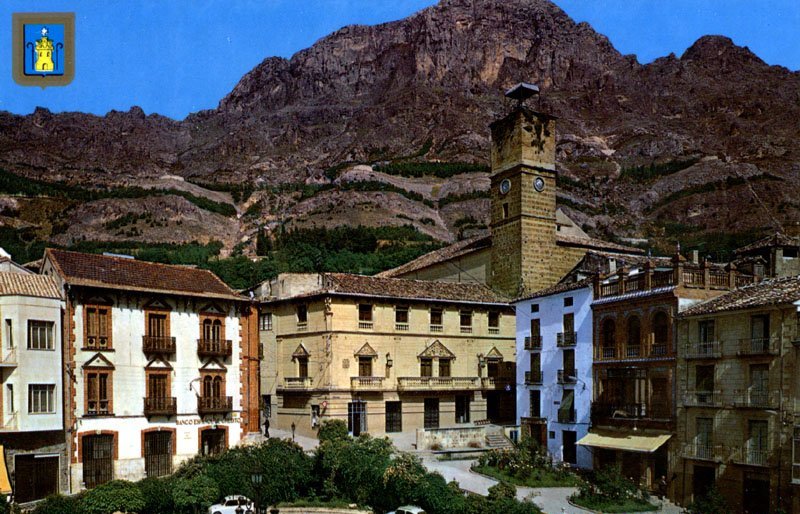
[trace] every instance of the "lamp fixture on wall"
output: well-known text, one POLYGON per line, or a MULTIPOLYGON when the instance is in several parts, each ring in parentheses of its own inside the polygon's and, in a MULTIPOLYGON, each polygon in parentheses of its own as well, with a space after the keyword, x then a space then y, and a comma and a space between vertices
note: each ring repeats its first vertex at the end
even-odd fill
POLYGON ((387 352, 386 357, 386 366, 388 367, 392 367, 393 365, 393 360, 390 354, 390 353, 387 352))

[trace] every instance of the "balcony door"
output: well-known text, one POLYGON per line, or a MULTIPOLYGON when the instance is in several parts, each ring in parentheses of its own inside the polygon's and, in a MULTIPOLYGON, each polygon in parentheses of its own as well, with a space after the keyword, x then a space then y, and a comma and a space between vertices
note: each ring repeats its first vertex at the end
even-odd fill
POLYGON ((710 459, 714 456, 712 455, 713 437, 713 418, 697 418, 696 420, 695 453, 698 458, 710 459))
POLYGON ((155 337, 159 338, 168 337, 167 320, 167 315, 159 313, 148 313, 148 335, 151 337, 155 337))
POLYGON ((749 437, 747 447, 747 463, 756 464, 762 465, 766 464, 768 445, 768 422, 760 420, 750 420, 748 424, 749 432, 749 437))
POLYGON ((424 398, 424 428, 428 429, 439 428, 439 398, 424 398))
POLYGON ((575 376, 575 351, 571 349, 567 350, 563 350, 563 367, 565 379, 569 376, 575 376))
POLYGON ((750 366, 750 381, 749 400, 751 404, 758 405, 766 405, 769 392, 769 364, 755 364, 750 366))
POLYGON ((147 389, 149 398, 154 398, 163 399, 169 397, 170 395, 168 379, 169 377, 167 373, 148 373, 148 380, 147 389))
POLYGON ((386 408, 385 417, 385 430, 387 433, 402 432, 402 403, 399 401, 388 401, 384 403, 386 408))
POLYGON ((372 357, 368 357, 360 356, 358 359, 358 363, 359 377, 372 377, 372 357))
POLYGON ((348 404, 348 430, 354 437, 358 437, 362 433, 367 431, 367 409, 366 402, 362 401, 355 401, 348 404))

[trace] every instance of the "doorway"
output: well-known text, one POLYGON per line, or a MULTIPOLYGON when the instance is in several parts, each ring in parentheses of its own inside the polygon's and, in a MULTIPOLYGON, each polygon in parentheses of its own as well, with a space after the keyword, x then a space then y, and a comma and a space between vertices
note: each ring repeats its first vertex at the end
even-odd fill
POLYGON ((58 492, 59 456, 15 455, 14 489, 16 503, 25 503, 44 498, 58 492))
POLYGON ((100 435, 87 435, 82 438, 83 479, 86 488, 90 489, 102 484, 110 481, 113 477, 113 459, 114 435, 98 434, 100 435))
POLYGON ((356 401, 354 402, 348 403, 348 430, 354 437, 358 437, 361 433, 366 432, 367 428, 366 406, 366 402, 362 401, 356 401))
POLYGON ((439 398, 424 398, 424 429, 433 429, 439 427, 439 398))
POLYGON ((226 430, 219 428, 214 429, 206 429, 201 431, 201 450, 203 455, 211 456, 212 455, 217 455, 223 452, 226 448, 226 430))
POLYGON ((385 430, 387 433, 402 432, 402 403, 399 401, 388 401, 384 403, 386 408, 385 417, 385 430))
POLYGON ((715 484, 715 467, 696 465, 693 468, 692 484, 693 502, 707 495, 714 486, 715 484))
POLYGON ((576 431, 564 430, 562 432, 563 456, 563 461, 572 464, 577 464, 576 447, 577 435, 576 431))
POLYGON ((756 514, 770 511, 770 483, 768 479, 751 477, 745 476, 743 483, 743 512, 746 514, 756 514))

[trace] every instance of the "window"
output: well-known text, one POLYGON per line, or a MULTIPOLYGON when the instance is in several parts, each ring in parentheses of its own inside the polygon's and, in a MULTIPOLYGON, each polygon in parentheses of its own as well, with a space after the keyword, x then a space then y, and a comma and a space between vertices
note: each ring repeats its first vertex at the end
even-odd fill
POLYGON ((499 329, 500 313, 495 311, 490 311, 488 314, 488 327, 491 329, 499 329))
POLYGON ((96 348, 100 349, 110 347, 110 331, 111 324, 110 320, 111 312, 109 307, 95 306, 85 306, 86 317, 85 320, 86 325, 85 334, 86 339, 85 343, 87 348, 96 348))
POLYGON ((793 454, 792 467, 792 483, 800 483, 800 426, 794 426, 793 443, 793 449, 792 456, 793 454))
POLYGON ((461 310, 460 313, 460 323, 461 333, 472 333, 472 311, 461 310))
POLYGON ((699 341, 702 343, 709 343, 714 341, 715 335, 715 327, 714 320, 706 320, 698 322, 698 329, 699 341))
POLYGON ((395 320, 396 324, 409 324, 409 310, 408 306, 397 306, 395 310, 395 320))
POLYGON ((530 411, 530 417, 535 417, 533 418, 541 417, 541 391, 537 389, 529 391, 530 411))
POLYGON ((565 334, 569 334, 574 333, 574 313, 565 313, 562 318, 562 322, 563 330, 565 334))
POLYGON ((713 458, 713 453, 712 449, 713 445, 713 418, 696 418, 696 422, 695 451, 696 457, 701 458, 709 459, 713 458))
POLYGON ((559 423, 575 423, 574 393, 574 390, 570 389, 564 389, 558 412, 558 419, 559 423))
POLYGON ((55 385, 47 384, 29 384, 28 399, 29 403, 28 412, 32 414, 46 414, 55 413, 56 409, 55 402, 55 385))
POLYGON ((714 379, 714 365, 703 365, 695 367, 695 385, 697 397, 697 402, 701 404, 709 404, 713 403, 714 379))
POLYGON ((269 331, 273 330, 273 320, 271 312, 264 312, 259 317, 259 331, 269 331))
POLYGON ((451 377, 451 360, 446 358, 439 358, 439 377, 451 377))
POLYGON ((297 357, 298 367, 298 377, 303 378, 308 378, 308 357, 297 357))
POLYGON ((658 311, 653 318, 653 344, 652 353, 655 355, 666 355, 669 341, 669 326, 670 324, 668 315, 662 311, 658 311))
POLYGON ((147 374, 147 398, 166 398, 171 396, 171 392, 169 382, 169 373, 155 372, 147 374))
POLYGON ((373 321, 372 310, 372 304, 358 304, 358 317, 359 321, 364 322, 369 322, 373 321))
POLYGON ((575 366, 575 349, 565 349, 562 356, 564 361, 562 361, 565 378, 567 381, 567 376, 571 377, 575 377, 576 373, 575 366))
POLYGON ((748 403, 752 406, 768 406, 769 400, 769 364, 752 364, 750 367, 750 378, 748 403))
POLYGON ((167 324, 167 313, 147 313, 147 336, 159 338, 170 336, 167 324))
POLYGON ((470 423, 470 407, 471 399, 469 395, 456 395, 455 400, 455 423, 470 423))
POLYGON ((761 343, 768 341, 770 329, 769 324, 769 315, 756 315, 751 317, 751 339, 753 343, 761 343))
POLYGON ((535 319, 531 319, 530 323, 530 327, 531 337, 536 338, 537 342, 541 333, 541 320, 537 318, 535 319))
POLYGON ((509 204, 507 203, 503 203, 502 206, 503 215, 503 219, 508 218, 509 216, 509 204))
POLYGON ((28 320, 28 349, 41 350, 54 350, 54 322, 50 321, 28 320))
POLYGON ((11 319, 5 319, 5 342, 7 348, 13 348, 14 346, 13 338, 12 321, 11 319))
POLYGON ((420 358, 420 377, 432 377, 432 358, 420 358))
POLYGON ((443 323, 443 308, 431 308, 430 313, 430 319, 431 331, 441 331, 443 323))
POLYGON ((384 403, 386 408, 385 417, 386 433, 402 432, 402 405, 400 401, 388 401, 384 403))
POLYGON ((86 411, 88 415, 99 415, 108 414, 112 413, 111 404, 112 393, 111 388, 111 373, 108 371, 93 371, 86 374, 86 411))
POLYGON ((220 341, 222 337, 223 328, 221 319, 215 319, 205 318, 202 323, 202 336, 205 341, 220 341))
POLYGON ((15 412, 14 395, 14 389, 13 384, 7 384, 6 390, 7 398, 8 412, 13 414, 15 412))
POLYGON ((563 302, 563 306, 565 307, 569 307, 573 306, 573 297, 564 297, 563 302))
POLYGON ((308 316, 307 305, 301 304, 296 306, 297 324, 305 324, 308 320, 308 316))
POLYGON ((360 377, 372 377, 372 357, 359 356, 358 359, 358 368, 360 377))
POLYGON ((221 398, 225 396, 225 379, 224 375, 215 373, 216 374, 208 373, 203 376, 202 393, 202 397, 207 398, 221 398))
POLYGON ((628 319, 627 328, 627 340, 626 357, 638 357, 640 354, 641 332, 641 324, 638 316, 632 316, 628 319))
POLYGON ((539 311, 539 304, 531 304, 531 313, 538 313, 539 311))

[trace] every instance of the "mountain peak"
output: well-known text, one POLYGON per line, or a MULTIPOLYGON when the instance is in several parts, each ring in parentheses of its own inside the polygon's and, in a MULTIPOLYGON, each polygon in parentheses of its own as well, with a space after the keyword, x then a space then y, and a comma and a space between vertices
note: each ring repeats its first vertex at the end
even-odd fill
POLYGON ((752 52, 749 48, 736 45, 732 39, 728 37, 719 35, 707 35, 701 37, 691 46, 686 51, 681 57, 681 60, 702 61, 710 63, 723 61, 722 62, 729 63, 732 61, 737 61, 742 64, 765 64, 761 59, 752 52))

